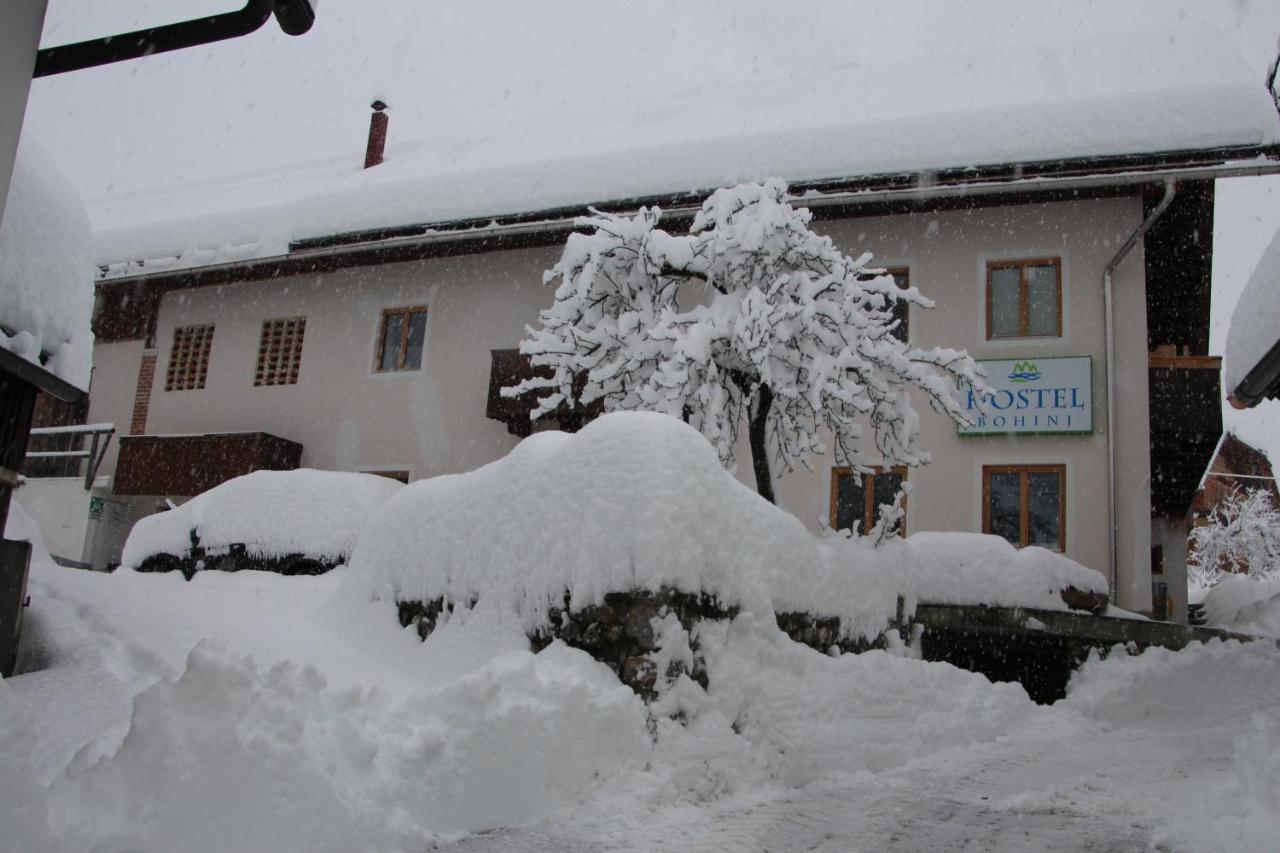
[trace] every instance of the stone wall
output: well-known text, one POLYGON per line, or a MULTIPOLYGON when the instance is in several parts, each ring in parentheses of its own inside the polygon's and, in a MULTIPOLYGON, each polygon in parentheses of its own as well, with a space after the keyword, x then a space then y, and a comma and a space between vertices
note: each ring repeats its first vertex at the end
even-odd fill
MULTIPOLYGON (((698 645, 697 627, 702 621, 733 619, 739 609, 725 606, 709 595, 695 595, 664 588, 658 592, 638 591, 605 594, 603 603, 574 609, 567 595, 562 607, 551 609, 547 627, 529 637, 532 650, 539 651, 556 639, 584 651, 611 668, 623 682, 648 701, 657 696, 660 677, 669 681, 684 673, 704 687, 708 686, 707 672, 698 645), (665 672, 657 672, 661 640, 655 627, 670 616, 674 616, 687 636, 690 655, 669 662, 665 672)), ((860 651, 884 646, 883 636, 874 643, 842 637, 838 618, 820 618, 804 613, 777 614, 778 626, 794 640, 826 653, 836 648, 843 652, 860 651)), ((452 612, 454 604, 438 599, 430 602, 398 601, 399 620, 403 626, 415 626, 423 640, 434 631, 442 615, 452 612)))

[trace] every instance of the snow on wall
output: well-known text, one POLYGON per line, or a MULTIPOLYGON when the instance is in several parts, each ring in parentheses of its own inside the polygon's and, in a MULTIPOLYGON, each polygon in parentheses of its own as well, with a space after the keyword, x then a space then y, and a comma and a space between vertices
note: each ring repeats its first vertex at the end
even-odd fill
POLYGON ((350 562, 354 578, 372 597, 405 601, 494 602, 519 614, 527 630, 539 628, 568 591, 574 609, 601 603, 606 592, 668 588, 694 594, 707 592, 726 604, 759 614, 797 611, 840 618, 846 634, 874 638, 895 614, 899 595, 913 608, 916 599, 942 603, 981 603, 1067 609, 1057 592, 1066 585, 1094 593, 1107 591, 1103 575, 1043 549, 1018 550, 994 537, 972 534, 920 534, 876 548, 861 539, 815 539, 794 516, 766 502, 723 468, 713 448, 697 431, 675 418, 654 413, 616 412, 598 418, 577 434, 537 433, 523 441, 505 458, 469 473, 423 480, 406 487, 381 510, 360 537, 350 562))
POLYGON ((138 520, 124 545, 122 565, 135 567, 154 553, 182 554, 191 548, 190 530, 195 529, 208 553, 224 552, 233 543, 245 543, 250 556, 280 557, 298 553, 316 557, 341 558, 352 553, 358 533, 377 509, 404 486, 387 477, 366 474, 301 469, 289 471, 259 471, 229 480, 173 509, 138 520))
POLYGON ((42 367, 84 391, 88 389, 93 345, 91 322, 94 297, 94 271, 90 261, 91 243, 88 216, 76 190, 34 141, 24 136, 20 141, 0 232, 0 346, 42 367))
POLYGON ((289 240, 404 224, 480 218, 636 197, 697 191, 779 176, 790 182, 936 169, 1168 151, 1266 145, 1280 142, 1280 122, 1261 82, 1232 47, 1210 32, 1181 32, 1002 45, 969 53, 911 58, 901 63, 849 63, 806 77, 639 97, 629 113, 569 122, 530 117, 539 132, 476 129, 453 146, 441 139, 397 141, 379 167, 360 171, 358 155, 233 182, 129 198, 95 208, 96 260, 118 275, 266 257, 281 253, 289 240))
POLYGON ((1264 252, 1240 296, 1232 315, 1226 345, 1224 373, 1225 390, 1230 395, 1256 364, 1280 339, 1280 231, 1278 231, 1264 252))

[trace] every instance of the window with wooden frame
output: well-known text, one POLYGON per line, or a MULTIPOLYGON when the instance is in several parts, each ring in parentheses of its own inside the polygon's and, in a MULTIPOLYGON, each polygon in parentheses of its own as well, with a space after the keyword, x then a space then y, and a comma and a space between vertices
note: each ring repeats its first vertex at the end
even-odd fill
POLYGON ((214 328, 214 324, 202 324, 175 328, 172 347, 167 368, 165 391, 204 389, 206 382, 214 328))
MULTIPOLYGON (((898 300, 893 303, 892 309, 893 319, 899 322, 892 333, 893 337, 902 342, 907 342, 909 334, 910 304, 903 300, 898 300)), ((892 276, 898 288, 904 290, 910 287, 908 268, 902 267, 900 268, 889 268, 885 270, 886 274, 892 276)))
MULTIPOLYGON (((836 530, 852 530, 856 524, 859 532, 864 534, 876 524, 879 518, 879 507, 884 504, 892 505, 907 476, 907 468, 900 466, 890 468, 876 468, 872 474, 857 474, 847 467, 836 467, 832 469, 829 525, 836 530)), ((905 517, 898 530, 899 535, 905 535, 905 517)), ((907 506, 904 499, 903 510, 907 506)))
POLYGON ((254 386, 291 385, 298 382, 306 322, 306 317, 295 317, 263 321, 254 379, 254 386))
POLYGON ((1066 465, 1051 465, 1000 465, 983 467, 983 532, 1000 536, 1018 548, 1033 545, 1065 553, 1066 507, 1066 465))
POLYGON ((424 348, 427 307, 418 307, 384 309, 380 326, 375 371, 380 372, 415 370, 420 368, 424 348))
POLYGON ((986 300, 987 339, 1062 336, 1062 300, 1061 261, 1058 257, 1041 259, 989 261, 987 265, 986 300))

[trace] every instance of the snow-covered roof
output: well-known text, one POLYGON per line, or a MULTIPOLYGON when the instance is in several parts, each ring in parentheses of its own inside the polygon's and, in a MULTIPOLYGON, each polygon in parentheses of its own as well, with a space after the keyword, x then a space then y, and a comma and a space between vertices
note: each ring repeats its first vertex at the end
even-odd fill
POLYGON ((94 335, 90 327, 94 301, 89 220, 77 191, 35 142, 25 136, 20 140, 0 231, 0 347, 41 367, 81 390, 88 389, 94 335))
POLYGON ((538 133, 522 133, 519 126, 445 146, 429 139, 398 140, 397 125, 418 126, 431 101, 392 104, 390 139, 385 164, 362 171, 363 138, 351 139, 351 155, 225 181, 116 200, 95 207, 96 259, 110 277, 285 255, 293 241, 368 229, 488 218, 619 200, 681 194, 779 175, 793 184, 876 175, 1223 149, 1247 152, 1280 144, 1280 121, 1259 74, 1250 70, 1235 49, 1207 31, 1054 41, 876 64, 851 61, 798 76, 675 92, 661 98, 636 98, 627 114, 557 125, 540 124, 538 133))
MULTIPOLYGON (((1272 349, 1280 344, 1280 232, 1277 232, 1262 256, 1244 288, 1233 312, 1226 347, 1226 363, 1224 369, 1224 381, 1228 394, 1236 392, 1241 383, 1272 349)), ((1251 389, 1250 394, 1260 397, 1268 391, 1266 387, 1251 389)), ((1273 387, 1269 394, 1273 396, 1278 392, 1273 387)))

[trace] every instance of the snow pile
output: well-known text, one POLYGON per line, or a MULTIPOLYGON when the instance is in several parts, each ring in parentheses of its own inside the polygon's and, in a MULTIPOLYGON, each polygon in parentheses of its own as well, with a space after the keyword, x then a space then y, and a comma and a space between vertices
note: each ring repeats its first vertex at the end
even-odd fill
POLYGON ((986 677, 963 670, 879 651, 831 657, 791 641, 773 625, 745 613, 731 622, 705 623, 698 631, 699 648, 706 658, 710 686, 706 692, 683 676, 654 708, 659 714, 681 711, 689 727, 661 717, 654 765, 676 789, 733 792, 765 779, 796 788, 844 773, 880 772, 951 747, 994 740, 1038 711, 1019 684, 992 684, 986 677), (687 761, 691 753, 702 759, 704 766, 687 761))
POLYGON ((905 541, 911 552, 916 597, 921 601, 933 604, 982 604, 1031 607, 1053 610, 1067 610, 1059 592, 1068 586, 1089 593, 1107 594, 1108 587, 1104 576, 1058 553, 1037 547, 1016 548, 1001 537, 981 534, 920 532, 912 535, 905 541))
POLYGON ((1225 573, 1207 592, 1203 598, 1206 625, 1252 635, 1280 637, 1280 578, 1263 579, 1235 573, 1225 573))
POLYGON ((1247 805, 1253 810, 1259 811, 1274 818, 1280 817, 1280 722, 1273 712, 1255 712, 1250 723, 1252 731, 1236 740, 1234 759, 1238 783, 1247 805))
POLYGON ((94 337, 90 327, 94 298, 94 283, 88 215, 75 189, 35 142, 24 136, 19 144, 6 205, 0 225, 0 346, 31 362, 41 365, 58 377, 82 389, 88 389, 94 337))
POLYGON ((466 602, 478 599, 497 601, 520 616, 530 630, 544 624, 549 608, 561 606, 568 591, 575 609, 602 602, 605 592, 668 589, 715 595, 722 603, 770 613, 773 590, 815 587, 819 553, 816 541, 793 516, 767 503, 722 468, 714 450, 695 429, 673 418, 655 413, 621 412, 598 418, 578 433, 539 432, 521 442, 507 457, 465 474, 413 482, 387 503, 361 536, 349 564, 374 594, 400 600, 466 602))
POLYGON ((1094 653, 1072 676, 1064 706, 1116 726, 1248 722, 1252 709, 1280 707, 1280 679, 1275 678, 1280 662, 1280 652, 1273 643, 1214 640, 1201 644, 1196 642, 1179 651, 1152 647, 1133 657, 1118 647, 1104 659, 1094 653), (1169 709, 1177 709, 1176 719, 1169 719, 1169 709))
POLYGON ((223 553, 234 543, 244 543, 249 556, 280 557, 298 553, 318 558, 344 559, 354 548, 358 534, 375 511, 402 488, 402 484, 389 478, 366 474, 301 469, 289 471, 258 471, 229 480, 178 507, 137 521, 122 551, 122 565, 135 567, 150 556, 161 553, 179 555, 190 550, 193 528, 209 554, 223 553))
POLYGON ((912 612, 916 601, 1067 609, 1058 594, 1063 587, 1106 593, 1104 577, 1060 555, 1034 548, 1018 551, 997 537, 969 534, 921 534, 875 547, 866 539, 815 539, 794 516, 766 502, 722 468, 715 451, 697 431, 677 419, 655 413, 615 412, 599 418, 575 435, 543 431, 524 440, 505 458, 466 474, 438 477, 409 485, 383 507, 361 536, 350 561, 358 595, 401 601, 494 602, 518 614, 529 631, 545 625, 548 609, 562 606, 566 591, 575 610, 601 602, 608 592, 670 588, 689 593, 709 593, 723 604, 762 614, 797 611, 840 618, 845 635, 875 638, 895 614, 900 596, 912 612))
POLYGON ((1280 301, 1276 294, 1280 286, 1280 231, 1278 231, 1264 252, 1243 290, 1232 314, 1225 350, 1224 385, 1228 394, 1232 393, 1249 372, 1280 340, 1280 301))
POLYGON ((15 699, 6 680, 0 677, 0 828, 0 853, 24 853, 48 850, 46 792, 34 777, 31 756, 36 738, 23 710, 15 699))
POLYGON ((433 838, 520 823, 567 799, 582 795, 610 775, 643 765, 650 749, 643 704, 605 668, 582 653, 555 644, 536 656, 526 652, 497 657, 468 676, 438 690, 396 700, 373 688, 332 689, 318 670, 285 662, 266 667, 205 642, 193 650, 181 677, 147 689, 136 699, 131 728, 116 754, 90 767, 75 768, 51 790, 51 823, 64 831, 64 849, 126 849, 208 851, 327 851, 424 849, 433 838))

